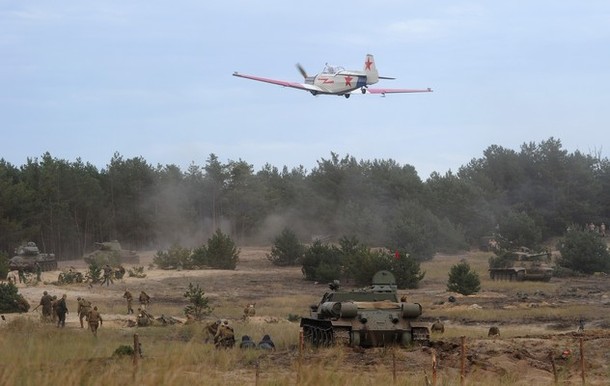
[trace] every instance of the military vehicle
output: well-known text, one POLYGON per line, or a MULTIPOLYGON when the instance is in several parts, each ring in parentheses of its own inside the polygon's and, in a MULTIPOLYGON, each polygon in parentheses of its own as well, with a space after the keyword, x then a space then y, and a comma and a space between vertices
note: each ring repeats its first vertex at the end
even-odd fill
POLYGON ((310 317, 301 318, 301 325, 305 342, 314 346, 326 346, 334 344, 347 344, 353 347, 379 347, 396 344, 408 345, 414 342, 429 343, 430 334, 427 323, 417 323, 416 319, 422 314, 422 306, 417 303, 409 303, 402 301, 398 298, 395 278, 390 271, 379 271, 373 276, 372 285, 368 288, 350 291, 340 291, 336 282, 330 285, 332 292, 325 293, 319 304, 311 306, 310 317))
POLYGON ((490 258, 490 265, 489 272, 491 280, 526 281, 549 281, 553 275, 553 267, 548 264, 551 262, 551 254, 546 251, 544 252, 534 253, 524 246, 515 251, 507 251, 499 252, 497 256, 490 258))
POLYGON ((38 263, 42 271, 51 271, 57 269, 57 261, 54 254, 41 253, 35 242, 30 241, 15 248, 15 256, 9 260, 9 270, 17 270, 21 269, 28 272, 36 272, 36 263, 38 263))
POLYGON ((108 264, 114 266, 124 263, 129 264, 139 264, 139 256, 135 251, 123 250, 118 240, 114 240, 106 242, 96 242, 95 245, 99 248, 83 258, 88 264, 95 263, 102 265, 108 264))

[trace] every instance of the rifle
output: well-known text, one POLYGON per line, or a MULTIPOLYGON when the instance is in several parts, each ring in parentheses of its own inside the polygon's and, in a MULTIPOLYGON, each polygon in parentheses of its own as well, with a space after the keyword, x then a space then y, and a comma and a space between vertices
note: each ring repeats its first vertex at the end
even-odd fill
POLYGON ((40 304, 34 308, 31 312, 33 312, 37 310, 38 308, 39 306, 40 308, 40 304))

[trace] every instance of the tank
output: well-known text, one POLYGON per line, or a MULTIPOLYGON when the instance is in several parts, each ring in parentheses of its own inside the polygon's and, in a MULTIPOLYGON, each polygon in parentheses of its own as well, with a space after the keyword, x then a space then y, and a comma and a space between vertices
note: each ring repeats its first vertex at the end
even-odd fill
POLYGON ((112 266, 125 263, 126 264, 139 264, 139 256, 135 251, 123 250, 118 240, 114 240, 106 242, 96 242, 95 244, 98 249, 84 257, 85 261, 90 264, 94 262, 100 265, 108 264, 112 266))
POLYGON ((533 253, 526 247, 522 247, 515 251, 505 251, 500 253, 495 257, 490 258, 490 265, 489 272, 491 280, 526 281, 550 281, 553 275, 553 267, 549 264, 551 261, 551 255, 548 251, 533 253))
POLYGON ((379 271, 373 276, 372 285, 368 288, 350 291, 339 291, 338 282, 331 283, 331 292, 325 293, 319 303, 310 307, 310 316, 302 318, 300 324, 305 342, 315 346, 328 346, 334 344, 346 344, 353 347, 380 347, 397 344, 408 345, 414 342, 429 343, 430 334, 427 323, 415 322, 422 313, 422 306, 417 303, 408 303, 400 300, 397 295, 395 278, 390 271, 379 271))
POLYGON ((35 242, 30 241, 15 248, 15 256, 9 260, 9 270, 15 270, 22 269, 29 272, 36 272, 36 263, 38 263, 42 271, 52 271, 57 269, 57 261, 54 254, 41 253, 35 242))

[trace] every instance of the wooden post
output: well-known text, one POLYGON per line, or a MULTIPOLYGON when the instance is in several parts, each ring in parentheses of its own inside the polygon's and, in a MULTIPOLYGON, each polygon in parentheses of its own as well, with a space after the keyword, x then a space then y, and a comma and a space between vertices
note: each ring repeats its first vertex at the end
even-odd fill
POLYGON ((304 335, 302 327, 299 332, 299 353, 297 365, 297 377, 296 384, 299 385, 300 383, 301 370, 302 360, 304 341, 304 335))
POLYGON ((432 352, 432 386, 436 386, 437 382, 437 365, 436 350, 433 349, 432 352))
POLYGON ((393 373, 393 383, 395 386, 396 382, 396 354, 395 350, 392 350, 392 355, 393 373))
POLYGON ((134 348, 133 365, 136 366, 138 365, 138 360, 140 351, 139 348, 139 338, 138 334, 134 334, 134 348))
POLYGON ((585 382, 585 352, 582 345, 582 335, 580 338, 580 378, 582 379, 582 383, 584 386, 585 382))
POLYGON ((549 357, 551 362, 554 379, 554 384, 557 385, 558 383, 558 378, 554 356, 552 349, 549 353, 549 357))
POLYGON ((465 336, 461 336, 461 358, 460 379, 460 385, 463 386, 465 385, 465 362, 466 356, 465 351, 465 336))
POLYGON ((255 372, 255 386, 258 386, 259 376, 259 362, 257 359, 256 363, 255 372))
POLYGON ((138 334, 134 334, 134 342, 133 367, 132 380, 134 384, 137 384, 137 376, 139 359, 138 359, 140 354, 139 345, 139 338, 138 334))

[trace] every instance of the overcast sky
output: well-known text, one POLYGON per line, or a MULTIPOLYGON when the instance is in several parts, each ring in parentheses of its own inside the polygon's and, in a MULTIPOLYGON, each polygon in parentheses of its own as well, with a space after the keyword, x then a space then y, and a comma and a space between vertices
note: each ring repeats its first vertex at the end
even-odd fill
POLYGON ((405 0, 347 1, 137 1, 0 0, 0 157, 17 166, 48 151, 53 157, 73 161, 78 157, 103 169, 116 151, 126 158, 141 156, 152 165, 176 164, 184 170, 193 162, 201 166, 212 152, 223 162, 241 159, 253 164, 256 172, 266 163, 282 168, 302 165, 309 171, 332 152, 367 160, 390 159, 413 166, 424 181, 433 172, 456 171, 492 144, 518 150, 521 144, 559 138, 566 150, 607 154, 610 143, 610 1, 409 1, 405 0), (294 65, 299 61, 311 75, 320 71, 326 62, 361 70, 366 53, 374 54, 380 74, 398 78, 379 82, 378 87, 432 88, 434 93, 380 96, 356 94, 349 99, 333 96, 313 96, 305 92, 233 77, 234 71, 291 81, 303 80, 294 65))

